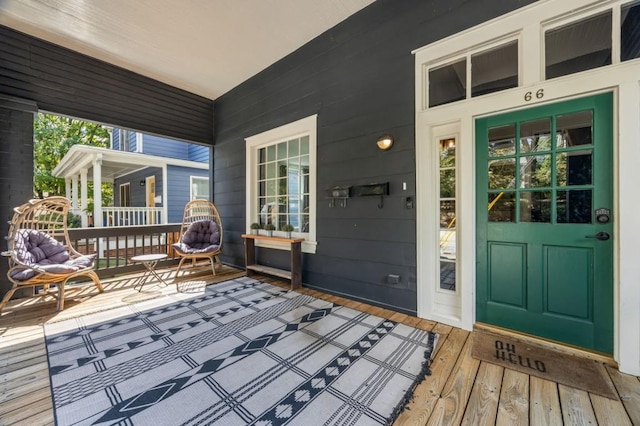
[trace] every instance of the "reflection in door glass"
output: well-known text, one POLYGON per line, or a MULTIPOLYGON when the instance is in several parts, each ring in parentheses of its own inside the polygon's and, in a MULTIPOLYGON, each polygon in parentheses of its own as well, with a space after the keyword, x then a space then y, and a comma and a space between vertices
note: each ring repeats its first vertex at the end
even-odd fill
POLYGON ((451 262, 441 261, 440 264, 440 288, 446 290, 455 291, 456 287, 455 263, 451 262))
POLYGON ((557 181, 557 186, 591 185, 592 181, 592 150, 582 150, 580 151, 573 151, 562 153, 558 153, 556 157, 557 181))
POLYGON ((501 192, 499 193, 489 193, 488 198, 488 220, 491 222, 515 222, 515 213, 516 209, 515 200, 515 194, 512 192, 501 192))
POLYGON ((515 187, 515 158, 505 158, 507 159, 490 160, 488 167, 488 189, 507 189, 515 187))
POLYGON ((440 209, 439 213, 440 241, 439 245, 440 253, 440 279, 439 288, 444 290, 456 291, 455 274, 457 250, 456 215, 456 166, 455 162, 456 156, 456 138, 447 138, 439 140, 440 176, 440 195, 439 199, 440 209))
POLYGON ((455 198, 455 170, 440 170, 440 198, 455 198))
POLYGON ((520 193, 520 222, 526 222, 551 223, 551 191, 524 191, 520 193))
POLYGON ((490 128, 488 132, 489 153, 489 157, 495 157, 506 156, 515 154, 515 144, 516 128, 514 124, 503 126, 490 128))
POLYGON ((592 129, 593 115, 592 111, 583 111, 577 113, 561 115, 557 116, 556 121, 556 144, 558 148, 567 148, 575 146, 588 145, 592 145, 592 129))
POLYGON ((636 1, 625 5, 621 8, 621 60, 624 61, 640 57, 640 34, 638 30, 640 27, 640 1, 636 1))
POLYGON ((554 29, 545 32, 545 78, 549 79, 611 64, 612 52, 612 13, 609 11, 554 29))
POLYGON ((557 205, 557 223, 592 223, 592 190, 588 189, 589 190, 567 190, 557 191, 557 195, 556 199, 557 205))
POLYGON ((466 58, 465 58, 454 63, 435 68, 429 69, 429 108, 459 100, 465 99, 466 95, 466 58))
POLYGON ((478 96, 499 91, 518 86, 518 41, 513 41, 503 45, 475 54, 471 56, 471 67, 472 71, 471 76, 471 93, 472 97, 478 96))
POLYGON ((547 118, 520 123, 520 152, 523 154, 551 150, 551 120, 547 118))
POLYGON ((520 165, 520 188, 526 188, 547 187, 551 186, 551 154, 547 155, 525 156, 519 157, 520 165))

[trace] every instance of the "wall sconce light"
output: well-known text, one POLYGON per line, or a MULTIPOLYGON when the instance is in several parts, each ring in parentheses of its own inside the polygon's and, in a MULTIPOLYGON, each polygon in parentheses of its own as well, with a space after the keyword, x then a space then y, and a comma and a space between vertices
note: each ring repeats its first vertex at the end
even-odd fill
POLYGON ((390 135, 385 135, 378 138, 378 139, 376 143, 377 147, 381 150, 385 151, 390 149, 393 145, 394 141, 393 137, 390 135))
POLYGON ((145 180, 140 180, 139 185, 142 187, 144 187, 146 183, 145 180))

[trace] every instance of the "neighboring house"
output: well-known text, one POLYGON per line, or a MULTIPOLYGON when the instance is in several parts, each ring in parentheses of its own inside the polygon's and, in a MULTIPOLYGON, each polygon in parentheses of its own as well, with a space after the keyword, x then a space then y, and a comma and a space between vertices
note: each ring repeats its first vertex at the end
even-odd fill
MULTIPOLYGON (((0 93, 9 97, 0 106, 6 117, 0 148, 12 155, 3 190, 17 199, 32 190, 21 183, 28 179, 31 152, 15 153, 10 148, 24 145, 37 108, 215 145, 214 196, 225 226, 223 263, 244 264, 243 234, 253 221, 296 222, 296 236, 304 237, 303 285, 470 330, 481 322, 606 354, 616 360, 621 371, 640 376, 640 262, 636 259, 640 240, 640 202, 635 185, 640 179, 640 31, 640 2, 632 0, 473 0, 379 0, 217 99, 210 101, 0 26, 0 33, 12 48, 0 52, 0 93), (388 184, 389 195, 363 197, 374 183, 388 184), (396 141, 388 152, 376 148, 376 139, 390 133, 396 141), (128 92, 144 100, 161 100, 128 105, 128 92), (286 213, 279 206, 288 203, 296 208, 286 213), (112 90, 115 96, 95 96, 112 90)), ((261 263, 285 268, 290 258, 285 246, 258 250, 261 263)), ((143 180, 128 170, 130 185, 143 180)))
MULTIPOLYGON (((122 226, 181 222, 184 205, 192 199, 210 199, 209 171, 210 147, 116 128, 110 129, 111 149, 77 145, 72 147, 54 170, 54 175, 65 178, 67 183, 67 195, 72 201, 77 213, 83 215, 83 223, 98 226, 122 226), (86 216, 87 182, 97 180, 113 183, 114 195, 113 206, 96 208, 94 203, 94 217, 103 217, 101 222, 86 216)), ((93 201, 99 195, 94 192, 93 201)))

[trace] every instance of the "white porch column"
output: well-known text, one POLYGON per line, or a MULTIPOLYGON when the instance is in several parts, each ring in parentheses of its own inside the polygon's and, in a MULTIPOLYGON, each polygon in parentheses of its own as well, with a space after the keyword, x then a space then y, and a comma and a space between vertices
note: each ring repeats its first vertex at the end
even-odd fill
POLYGON ((78 202, 78 176, 74 175, 71 180, 71 194, 72 208, 76 209, 79 207, 78 202))
POLYGON ((94 211, 94 227, 103 227, 102 197, 101 192, 102 175, 101 171, 102 163, 102 154, 98 154, 95 159, 93 163, 93 181, 94 187, 93 191, 94 211))
POLYGON ((71 181, 69 178, 65 178, 65 197, 71 200, 72 202, 72 208, 73 206, 73 201, 71 197, 71 181))
MULTIPOLYGON (((81 212, 82 222, 82 227, 87 227, 88 225, 87 211, 88 199, 88 177, 87 179, 88 171, 85 167, 80 172, 81 198, 81 202, 80 206, 82 213, 81 212)), ((77 186, 78 188, 78 181, 77 176, 74 179, 73 189, 74 193, 74 200, 78 199, 77 186)), ((76 208, 77 206, 77 201, 76 202, 76 208)))

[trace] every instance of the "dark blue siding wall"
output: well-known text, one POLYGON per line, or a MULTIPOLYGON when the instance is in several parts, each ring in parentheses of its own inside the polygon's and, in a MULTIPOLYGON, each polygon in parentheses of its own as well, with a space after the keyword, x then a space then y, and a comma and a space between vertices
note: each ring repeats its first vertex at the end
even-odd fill
POLYGON ((210 147, 202 145, 193 144, 189 144, 188 151, 188 159, 192 161, 205 162, 209 162, 210 152, 210 147))
MULTIPOLYGON (((244 263, 243 244, 240 234, 245 232, 245 148, 244 138, 313 114, 318 114, 318 166, 317 253, 304 258, 303 279, 306 284, 331 292, 348 295, 402 311, 416 312, 416 210, 405 208, 405 197, 415 196, 414 81, 414 58, 410 51, 528 4, 530 0, 379 0, 215 101, 214 195, 225 226, 225 248, 222 260, 236 265, 244 263), (390 196, 384 200, 384 209, 377 208, 378 198, 351 198, 346 208, 330 208, 323 191, 335 185, 354 185, 390 181, 390 196), (397 139, 393 149, 387 152, 378 151, 375 146, 376 137, 389 132, 397 139), (401 275, 401 285, 387 285, 386 274, 401 275), (407 183, 407 191, 402 190, 403 181, 407 183)), ((285 267, 287 253, 273 250, 260 252, 261 262, 285 267)))
POLYGON ((137 144, 137 133, 132 131, 133 132, 128 132, 127 134, 129 141, 129 152, 136 152, 138 151, 137 144))
POLYGON ((111 148, 115 150, 119 150, 120 148, 120 134, 119 129, 115 128, 113 129, 112 130, 112 144, 111 148))
POLYGON ((167 208, 168 208, 168 219, 169 223, 181 223, 185 204, 190 201, 190 176, 209 177, 209 171, 173 166, 168 166, 167 171, 168 176, 167 181, 167 189, 169 196, 167 208))
MULTIPOLYGON (((156 196, 162 196, 162 201, 164 202, 163 190, 162 169, 155 167, 149 167, 121 177, 114 180, 114 206, 120 206, 120 194, 119 185, 123 184, 130 183, 131 207, 142 207, 146 206, 146 187, 140 185, 140 181, 145 181, 147 177, 155 176, 156 184, 156 196)), ((164 203, 156 203, 156 207, 161 207, 164 203)))
POLYGON ((183 142, 168 139, 151 135, 144 135, 143 146, 143 151, 145 154, 165 157, 184 160, 188 160, 188 144, 183 142))

